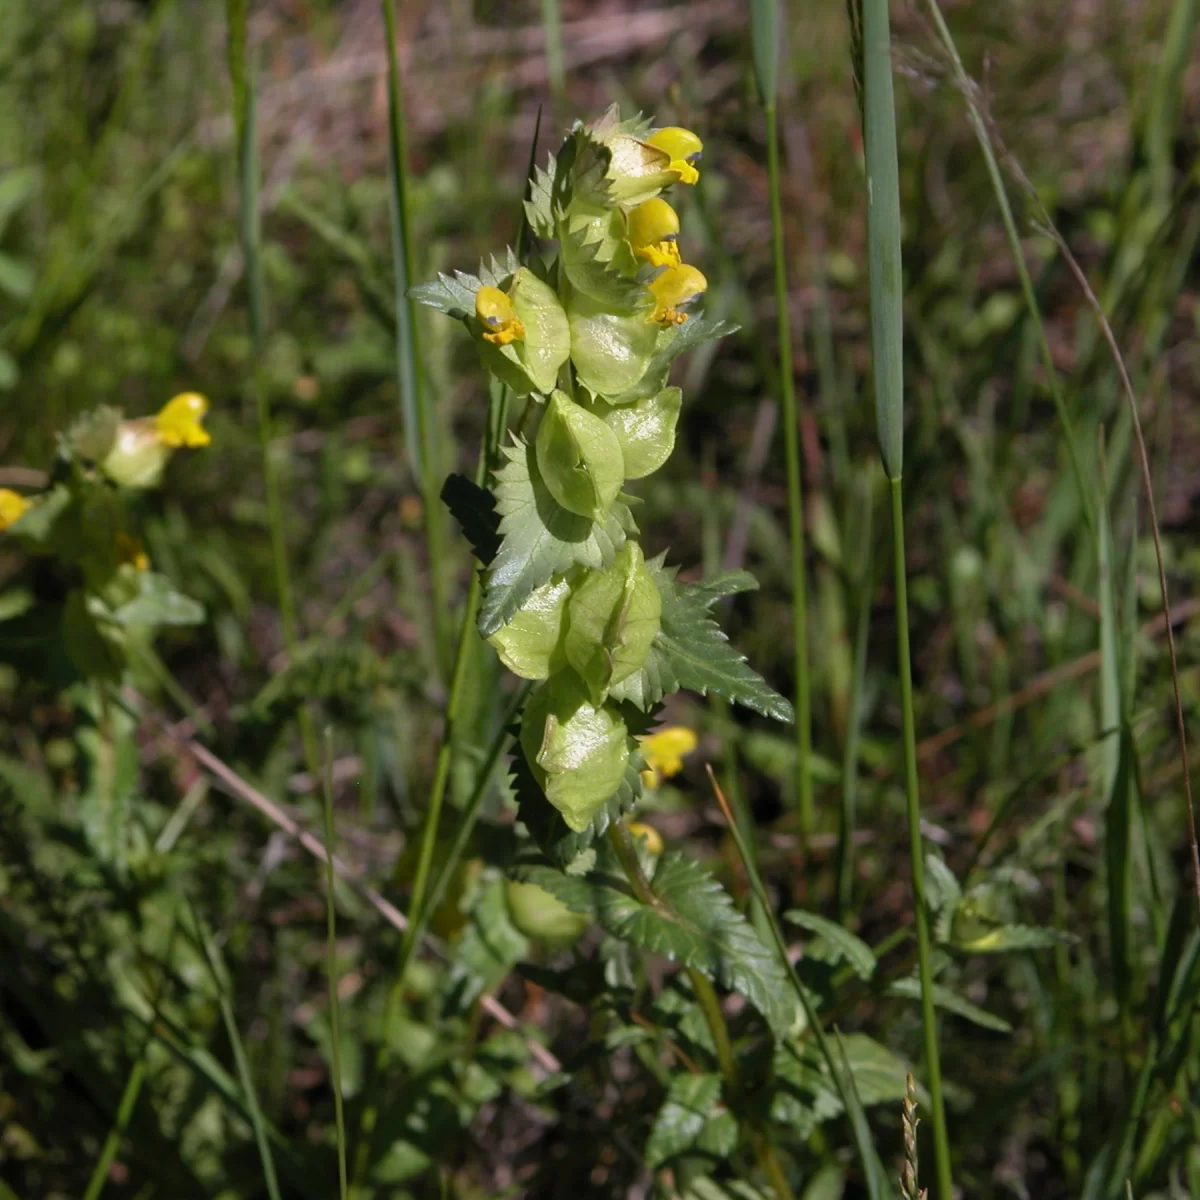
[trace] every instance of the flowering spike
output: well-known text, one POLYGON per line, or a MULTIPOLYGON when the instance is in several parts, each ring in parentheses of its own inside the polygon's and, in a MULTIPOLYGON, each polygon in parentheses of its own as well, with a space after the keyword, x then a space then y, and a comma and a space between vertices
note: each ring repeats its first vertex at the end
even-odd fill
POLYGON ((176 395, 162 408, 155 418, 155 427, 161 443, 169 448, 189 447, 193 448, 207 446, 211 441, 211 436, 203 427, 202 423, 209 406, 207 399, 198 393, 188 392, 176 395))
POLYGON ((525 338, 525 327, 518 317, 509 296, 499 288, 485 285, 479 288, 475 298, 476 315, 485 329, 484 339, 496 345, 506 345, 525 338))
POLYGON ((693 185, 698 182, 699 173, 694 164, 702 157, 703 145, 699 137, 691 131, 680 127, 665 127, 654 132, 647 140, 649 144, 667 153, 671 159, 669 169, 679 174, 679 181, 684 184, 693 185))

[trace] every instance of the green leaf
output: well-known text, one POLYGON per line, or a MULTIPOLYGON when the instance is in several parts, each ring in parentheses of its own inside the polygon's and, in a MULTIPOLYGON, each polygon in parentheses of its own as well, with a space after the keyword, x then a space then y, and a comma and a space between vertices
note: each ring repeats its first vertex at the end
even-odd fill
POLYGON ((9 533, 35 545, 46 545, 54 536, 59 518, 69 511, 73 498, 71 490, 65 485, 57 484, 38 498, 37 502, 27 509, 20 519, 9 528, 9 533))
POLYGON ((478 275, 457 271, 452 274, 439 273, 436 279, 410 288, 407 295, 418 302, 458 319, 473 315, 475 310, 475 296, 481 286, 504 287, 520 268, 520 264, 511 248, 506 248, 504 255, 499 259, 494 256, 486 263, 481 262, 478 275))
POLYGON ((696 969, 725 988, 738 991, 758 1009, 777 1038, 787 1035, 796 1017, 796 1001, 776 954, 765 945, 717 880, 697 862, 675 851, 660 857, 652 883, 656 904, 644 904, 634 896, 606 888, 599 892, 601 922, 613 935, 696 969))
POLYGON ((1064 944, 1072 944, 1076 939, 1071 935, 1054 929, 1016 924, 1005 924, 983 932, 964 937, 956 936, 952 944, 960 951, 973 954, 988 954, 1024 950, 1045 949, 1064 944))
POLYGON ((556 159, 551 155, 546 169, 535 168, 530 184, 530 196, 524 203, 527 222, 534 235, 540 238, 547 239, 555 237, 557 232, 557 210, 553 200, 557 167, 556 159))
POLYGON ((640 669, 660 628, 661 597, 647 569, 639 543, 628 539, 607 570, 589 572, 571 595, 569 606, 569 625, 564 641, 565 656, 587 685, 594 703, 602 703, 611 687, 640 669))
POLYGON ((514 445, 502 448, 506 461, 496 474, 496 510, 500 516, 499 533, 503 539, 487 571, 479 621, 480 632, 486 637, 494 633, 519 610, 534 590, 577 563, 596 570, 609 564, 628 533, 636 530, 627 506, 615 501, 600 523, 571 512, 559 505, 540 476, 533 445, 514 437, 514 445))
POLYGON ((0 292, 6 293, 15 300, 23 300, 31 294, 36 279, 33 270, 29 265, 6 254, 0 252, 0 292))
POLYGON ((839 924, 817 914, 798 909, 791 909, 784 913, 784 919, 817 935, 835 951, 834 959, 845 959, 861 979, 868 979, 873 974, 876 964, 875 957, 870 947, 862 940, 839 924))
POLYGON ((618 437, 603 421, 572 400, 562 391, 554 390, 541 420, 536 439, 538 468, 549 490, 561 506, 579 515, 599 521, 619 494, 624 480, 624 461, 618 437))
POLYGON ((721 1101, 721 1081, 719 1075, 681 1073, 672 1078, 663 1104, 656 1117, 645 1147, 646 1165, 652 1170, 657 1170, 681 1155, 709 1157, 721 1161, 732 1153, 737 1143, 737 1122, 721 1101))
MULTIPOLYGON (((578 381, 594 395, 610 398, 632 390, 645 375, 659 337, 660 326, 644 316, 622 316, 613 314, 601 303, 582 293, 575 293, 569 303, 568 314, 571 342, 571 359, 575 365, 578 381)), ((661 384, 648 394, 661 390, 661 384)))
MULTIPOLYGON (((1002 1033, 1012 1033, 1012 1025, 1002 1018, 962 998, 945 986, 934 983, 932 990, 934 1004, 983 1028, 1002 1033)), ((907 976, 890 984, 886 993, 891 996, 919 1001, 921 994, 919 979, 907 976)))
POLYGON ((674 449, 677 425, 682 403, 682 391, 676 387, 669 387, 652 396, 632 404, 616 407, 601 400, 596 401, 593 410, 616 434, 623 453, 625 479, 639 479, 653 473, 665 463, 674 449))
MULTIPOLYGON (((560 244, 563 267, 571 285, 607 312, 624 317, 640 316, 646 318, 655 308, 655 298, 645 283, 635 277, 623 274, 610 263, 600 258, 605 243, 588 239, 595 231, 590 225, 571 232, 563 227, 560 232, 560 244)), ((601 225, 607 225, 612 214, 606 211, 600 219, 601 225)))
POLYGON ((572 591, 566 575, 558 575, 534 591, 510 621, 488 639, 507 668, 524 679, 546 679, 567 664, 563 645, 567 604, 572 591))
POLYGON ((579 834, 590 827, 596 815, 617 792, 623 779, 629 756, 627 729, 616 711, 606 706, 593 706, 582 680, 572 671, 562 671, 533 693, 522 714, 521 743, 525 756, 551 805, 558 809, 569 828, 579 834))
MULTIPOLYGON (((709 607, 732 581, 724 580, 714 589, 705 585, 679 585, 675 580, 675 569, 664 569, 659 559, 647 564, 662 597, 662 626, 641 669, 611 691, 613 698, 630 701, 643 709, 670 693, 684 687, 705 695, 710 691, 771 718, 789 722, 794 719, 791 704, 768 685, 733 647, 709 613, 709 607)), ((738 575, 737 586, 745 581, 738 575)))
POLYGON ((949 941, 951 927, 957 906, 962 897, 962 888, 952 871, 940 856, 927 852, 925 860, 927 882, 926 899, 929 910, 935 916, 934 937, 937 942, 949 941))
POLYGON ((446 478, 440 497, 460 525, 469 542, 478 561, 485 567, 491 564, 501 544, 499 531, 500 517, 496 510, 493 494, 461 474, 452 474, 446 478))
POLYGON ((121 627, 144 626, 155 627, 164 625, 181 626, 200 624, 204 619, 204 606, 178 592, 167 576, 145 570, 137 575, 138 594, 112 611, 111 620, 121 627))
MULTIPOLYGON (((594 816, 588 828, 579 832, 572 831, 566 824, 560 812, 551 805, 527 760, 519 743, 514 748, 510 769, 510 780, 517 802, 517 816, 552 863, 563 870, 588 870, 596 858, 592 844, 605 833, 611 823, 632 810, 643 792, 640 770, 644 764, 636 744, 631 739, 627 746, 629 753, 623 778, 617 790, 594 816)), ((568 897, 555 890, 552 885, 538 881, 570 904, 568 897)))
POLYGON ((667 385, 672 364, 683 353, 707 342, 737 331, 739 326, 730 322, 702 317, 690 317, 683 325, 664 328, 658 333, 655 347, 641 378, 620 394, 606 394, 605 399, 612 405, 632 404, 656 395, 667 385))
POLYGON ((528 954, 528 942, 512 922, 506 897, 506 882, 500 874, 489 869, 475 895, 467 924, 455 947, 451 963, 450 985, 459 1006, 465 1010, 486 991, 497 985, 509 974, 516 962, 528 954))

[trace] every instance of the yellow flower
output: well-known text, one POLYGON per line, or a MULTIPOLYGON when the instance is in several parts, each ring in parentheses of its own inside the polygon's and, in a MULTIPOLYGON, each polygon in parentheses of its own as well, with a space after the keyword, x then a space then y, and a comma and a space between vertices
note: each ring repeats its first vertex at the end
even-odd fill
POLYGON ((655 131, 647 140, 649 144, 667 153, 671 161, 668 169, 678 173, 680 183, 692 185, 698 182, 699 173, 694 165, 701 157, 703 145, 698 136, 691 131, 680 127, 667 127, 655 131))
POLYGON ((31 501, 15 491, 5 488, 0 488, 0 533, 5 531, 19 520, 32 505, 31 501))
POLYGON ((668 267, 649 283, 649 288, 656 298, 656 306, 649 319, 664 324, 683 324, 688 318, 680 309, 704 293, 707 287, 706 277, 696 268, 686 264, 668 267))
POLYGON ((123 533, 116 534, 116 547, 118 562, 122 565, 129 564, 139 571, 145 571, 149 569, 150 561, 139 538, 123 533))
POLYGON ((202 423, 209 407, 207 399, 198 393, 188 392, 177 395, 166 404, 154 418, 156 431, 163 445, 173 448, 207 446, 211 441, 211 436, 203 427, 202 423))
POLYGON ((677 241, 680 229, 680 222, 677 214, 670 204, 658 197, 654 197, 633 208, 628 215, 628 231, 630 244, 635 255, 646 259, 654 266, 678 266, 681 262, 677 241))
POLYGON ((684 756, 691 753, 697 748, 698 742, 696 735, 691 729, 681 726, 669 726, 640 739, 642 754, 647 767, 642 772, 643 783, 650 790, 656 789, 663 778, 671 778, 682 770, 684 756))
POLYGON ((507 345, 516 340, 523 340, 525 336, 525 327, 518 317, 509 296, 498 288, 486 285, 477 290, 475 302, 476 316, 485 328, 484 339, 497 345, 507 345))
POLYGON ((629 822, 627 826, 629 833, 635 838, 642 840, 648 853, 655 856, 659 855, 663 852, 664 846, 663 838, 657 829, 647 823, 639 822, 629 822))

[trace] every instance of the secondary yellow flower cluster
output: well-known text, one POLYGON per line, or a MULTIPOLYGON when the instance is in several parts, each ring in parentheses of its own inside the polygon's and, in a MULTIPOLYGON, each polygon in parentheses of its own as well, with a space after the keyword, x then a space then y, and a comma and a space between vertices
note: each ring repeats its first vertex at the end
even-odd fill
POLYGON ((646 789, 653 790, 659 787, 663 778, 672 778, 682 770, 684 756, 694 752, 699 744, 695 732, 685 726, 668 726, 640 739, 642 755, 646 763, 646 769, 642 771, 642 779, 646 789))

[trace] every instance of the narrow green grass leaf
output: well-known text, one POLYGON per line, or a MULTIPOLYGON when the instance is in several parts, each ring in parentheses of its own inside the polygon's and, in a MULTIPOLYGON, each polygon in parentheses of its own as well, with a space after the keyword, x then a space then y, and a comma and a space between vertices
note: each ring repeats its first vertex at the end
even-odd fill
MULTIPOLYGON (((940 1008, 961 1017, 982 1028, 1005 1034, 1012 1033, 1012 1026, 1008 1021, 970 1002, 943 985, 935 984, 933 988, 934 1003, 940 1008)), ((907 977, 895 981, 887 987, 886 995, 919 1001, 921 994, 919 979, 907 977)))
POLYGON ((337 959, 334 856, 335 842, 333 803, 333 760, 332 729, 326 729, 322 796, 324 822, 325 860, 326 923, 328 994, 330 1009, 330 1043, 331 1083, 334 1097, 339 1189, 340 1200, 347 1200, 348 1187, 346 1134, 343 1105, 339 979, 337 959))
POLYGON ((782 33, 779 0, 750 0, 750 14, 752 45, 756 81, 760 102, 765 107, 774 106, 778 97, 780 48, 782 33))

